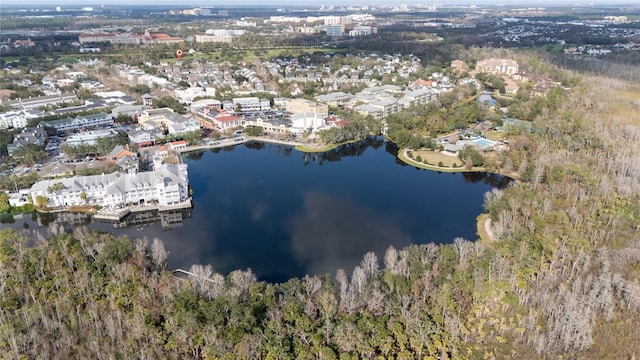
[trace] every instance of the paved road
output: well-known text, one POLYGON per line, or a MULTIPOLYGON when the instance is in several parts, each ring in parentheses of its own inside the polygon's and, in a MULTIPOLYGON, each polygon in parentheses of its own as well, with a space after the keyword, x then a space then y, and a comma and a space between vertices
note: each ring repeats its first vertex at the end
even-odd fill
POLYGON ((215 141, 218 144, 210 144, 193 146, 178 150, 180 153, 200 150, 205 149, 216 148, 241 144, 248 141, 256 141, 272 143, 294 146, 300 145, 304 146, 309 145, 302 142, 296 141, 280 140, 271 138, 261 137, 240 136, 236 138, 223 139, 215 141))

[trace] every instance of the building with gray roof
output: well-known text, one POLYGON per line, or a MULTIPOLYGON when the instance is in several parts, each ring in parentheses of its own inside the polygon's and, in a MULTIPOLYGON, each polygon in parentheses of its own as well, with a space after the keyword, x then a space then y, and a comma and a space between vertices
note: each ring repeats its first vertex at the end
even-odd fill
POLYGON ((30 192, 33 202, 37 204, 37 196, 43 196, 48 199, 48 207, 64 207, 88 204, 93 204, 111 208, 117 208, 126 206, 130 204, 139 205, 153 203, 157 203, 161 208, 179 204, 188 200, 188 177, 186 164, 164 164, 154 171, 134 173, 119 173, 85 176, 77 176, 69 178, 45 180, 39 181, 32 186, 30 192), (53 190, 53 185, 58 183, 62 184, 62 190, 53 190))

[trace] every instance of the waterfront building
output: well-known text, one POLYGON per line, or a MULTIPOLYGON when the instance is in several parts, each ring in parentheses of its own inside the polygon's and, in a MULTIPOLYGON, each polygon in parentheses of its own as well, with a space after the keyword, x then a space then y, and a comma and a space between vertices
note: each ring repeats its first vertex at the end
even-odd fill
POLYGON ((64 207, 91 204, 113 208, 125 207, 130 204, 135 205, 140 205, 157 203, 160 208, 180 205, 188 200, 188 177, 186 164, 163 164, 153 171, 133 173, 119 173, 85 176, 77 176, 69 178, 45 180, 36 183, 31 187, 30 195, 34 204, 38 204, 37 197, 42 196, 48 199, 48 207, 64 207))

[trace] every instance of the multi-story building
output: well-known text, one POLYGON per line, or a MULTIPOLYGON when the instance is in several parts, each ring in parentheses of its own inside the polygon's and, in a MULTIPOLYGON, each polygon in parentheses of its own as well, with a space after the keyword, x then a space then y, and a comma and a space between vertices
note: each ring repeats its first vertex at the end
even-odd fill
POLYGON ((129 141, 139 147, 153 145, 155 138, 154 134, 150 131, 146 130, 135 130, 129 132, 128 135, 129 141))
POLYGON ((287 99, 285 107, 285 110, 289 113, 293 114, 297 113, 306 112, 315 113, 326 117, 328 114, 328 105, 314 101, 305 99, 296 98, 292 99, 287 99))
POLYGON ((211 121, 215 129, 225 131, 233 128, 238 127, 243 125, 243 119, 237 116, 229 115, 225 113, 221 113, 211 118, 211 121))
POLYGON ((79 145, 95 145, 97 140, 101 138, 111 138, 117 136, 118 132, 112 129, 107 129, 105 130, 100 130, 85 132, 78 134, 71 135, 66 138, 65 144, 72 147, 75 147, 79 145))
POLYGON ((73 103, 79 100, 75 93, 63 93, 56 95, 35 97, 25 98, 21 98, 14 100, 10 101, 5 105, 7 105, 14 109, 21 110, 29 110, 38 108, 44 106, 54 106, 65 103, 73 103))
POLYGON ((131 173, 119 173, 85 176, 77 176, 69 178, 46 180, 40 181, 31 186, 30 195, 34 204, 38 204, 38 196, 46 197, 49 207, 65 207, 77 205, 93 204, 111 208, 117 208, 133 204, 141 205, 157 202, 160 208, 183 203, 188 200, 188 177, 186 164, 164 164, 154 171, 131 173))
POLYGON ((337 107, 349 101, 353 96, 349 94, 342 92, 335 92, 316 96, 315 99, 320 102, 327 104, 329 106, 337 107))
POLYGON ((61 132, 77 130, 85 128, 93 128, 107 126, 113 124, 113 120, 110 114, 102 113, 80 116, 74 118, 67 118, 49 121, 41 121, 39 125, 52 127, 61 132))
POLYGON ((269 99, 260 99, 256 97, 245 97, 241 98, 232 98, 233 110, 237 113, 242 113, 262 111, 266 111, 271 109, 271 105, 269 99))
POLYGON ((200 130, 202 125, 194 119, 190 118, 179 117, 184 121, 175 121, 167 125, 167 127, 169 134, 182 134, 200 130))
POLYGON ((517 61, 512 59, 491 58, 491 59, 482 60, 477 62, 476 67, 476 72, 484 72, 494 74, 514 75, 519 72, 519 67, 517 61))
POLYGON ((356 26, 352 29, 354 30, 349 31, 349 36, 366 36, 370 35, 378 33, 377 32, 377 27, 373 26, 356 26))
POLYGON ((23 128, 27 126, 28 121, 27 116, 24 112, 20 111, 9 111, 7 112, 0 113, 0 128, 23 128))
POLYGON ((123 34, 113 33, 106 33, 102 32, 98 33, 83 33, 78 36, 80 44, 102 42, 116 44, 168 44, 182 42, 183 38, 171 36, 163 33, 151 34, 147 31, 143 34, 135 34, 127 33, 123 34))
POLYGON ((337 24, 333 25, 329 25, 325 27, 325 31, 328 36, 335 37, 340 37, 344 35, 344 25, 340 24, 337 24))
POLYGON ((38 146, 43 146, 47 137, 45 130, 39 127, 33 127, 31 128, 25 128, 22 132, 15 135, 12 143, 7 145, 7 150, 9 155, 12 156, 15 149, 25 146, 30 144, 38 146))

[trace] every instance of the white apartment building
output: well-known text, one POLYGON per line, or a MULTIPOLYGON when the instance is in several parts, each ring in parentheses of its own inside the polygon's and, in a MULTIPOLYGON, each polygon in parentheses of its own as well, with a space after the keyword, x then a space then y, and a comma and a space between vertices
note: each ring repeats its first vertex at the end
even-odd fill
POLYGON ((244 113, 249 112, 266 111, 271 109, 271 105, 269 99, 260 99, 256 97, 245 97, 241 98, 232 98, 233 110, 236 112, 244 113))
POLYGON ((145 204, 157 202, 160 207, 180 204, 188 199, 188 177, 186 164, 173 165, 169 164, 164 164, 154 171, 142 172, 131 174, 119 173, 85 176, 77 176, 70 178, 56 179, 39 181, 31 187, 30 195, 35 205, 39 196, 43 196, 48 199, 48 207, 64 207, 77 205, 92 204, 113 208, 123 207, 129 204, 145 204), (53 184, 62 184, 62 190, 52 191, 53 184), (82 199, 86 196, 86 200, 82 199))

